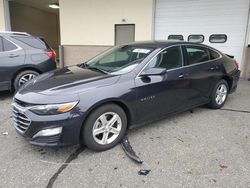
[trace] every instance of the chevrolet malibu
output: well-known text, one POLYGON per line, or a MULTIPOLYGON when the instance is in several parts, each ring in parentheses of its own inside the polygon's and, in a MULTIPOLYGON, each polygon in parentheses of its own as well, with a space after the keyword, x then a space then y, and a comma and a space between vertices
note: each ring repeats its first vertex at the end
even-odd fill
POLYGON ((78 144, 82 144, 93 150, 100 151, 110 149, 121 141, 127 129, 145 124, 172 114, 188 110, 205 104, 214 109, 219 109, 224 105, 229 94, 236 90, 240 73, 237 62, 232 58, 211 47, 199 44, 177 41, 150 41, 146 42, 138 42, 114 47, 84 63, 45 73, 29 81, 21 87, 14 97, 13 102, 13 114, 14 126, 17 132, 28 140, 31 144, 43 146, 62 146, 78 144))

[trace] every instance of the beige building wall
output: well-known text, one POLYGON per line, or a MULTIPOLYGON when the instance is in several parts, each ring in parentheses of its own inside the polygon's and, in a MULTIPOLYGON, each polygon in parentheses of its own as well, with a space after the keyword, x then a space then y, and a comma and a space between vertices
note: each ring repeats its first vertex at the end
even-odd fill
POLYGON ((11 27, 12 31, 27 32, 31 34, 36 36, 43 37, 50 46, 57 51, 58 51, 59 41, 59 30, 58 15, 56 14, 45 11, 38 9, 25 5, 19 3, 13 2, 10 1, 10 9, 11 27))
POLYGON ((246 35, 246 45, 244 47, 243 56, 240 69, 241 69, 242 73, 241 71, 241 77, 248 79, 250 79, 250 20, 248 20, 248 27, 247 29, 248 33, 246 35))
POLYGON ((100 46, 77 45, 65 45, 63 46, 64 56, 64 61, 65 65, 74 65, 85 62, 99 53, 100 53, 110 48, 111 46, 100 46))
MULTIPOLYGON (((242 72, 242 76, 245 78, 250 79, 250 32, 249 30, 248 37, 248 46, 246 50, 246 55, 243 69, 244 69, 242 72)), ((249 23, 250 25, 250 22, 249 23)))
MULTIPOLYGON (((249 21, 248 19, 248 24, 247 29, 248 33, 246 35, 246 42, 249 46, 250 44, 250 20, 249 21)), ((249 20, 250 18, 250 17, 249 15, 249 20)))
POLYGON ((5 0, 0 0, 0 31, 5 31, 5 19, 4 16, 5 18, 4 13, 4 2, 3 1, 5 0))
POLYGON ((61 41, 62 45, 114 45, 114 24, 135 24, 135 40, 150 40, 152 36, 153 0, 69 0, 60 0, 60 19, 61 41), (123 19, 127 20, 124 22, 121 20, 123 19))
POLYGON ((60 21, 61 43, 64 47, 64 64, 69 65, 76 64, 87 60, 104 50, 114 45, 115 33, 115 24, 135 24, 135 41, 146 40, 152 40, 153 8, 154 0, 81 0, 60 0, 60 21))

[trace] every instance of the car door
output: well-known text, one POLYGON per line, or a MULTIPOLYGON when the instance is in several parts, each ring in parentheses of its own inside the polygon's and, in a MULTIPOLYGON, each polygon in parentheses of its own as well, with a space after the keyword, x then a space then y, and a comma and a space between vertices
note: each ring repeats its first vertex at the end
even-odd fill
POLYGON ((20 47, 16 45, 9 40, 3 37, 0 37, 1 48, 0 49, 0 88, 1 90, 9 88, 5 88, 9 86, 13 75, 16 70, 17 70, 18 66, 20 66, 25 63, 24 62, 25 55, 24 50, 20 47))
POLYGON ((178 111, 182 109, 186 108, 186 93, 189 92, 189 84, 185 77, 188 72, 188 67, 183 66, 184 64, 184 60, 181 46, 175 46, 166 49, 162 51, 149 62, 149 63, 139 76, 135 79, 137 99, 137 122, 143 121, 142 122, 153 119, 158 118, 164 115, 178 111), (166 73, 162 75, 142 76, 143 72, 153 68, 166 68, 166 73))
POLYGON ((187 63, 188 68, 189 66, 189 73, 186 78, 187 79, 188 79, 190 83, 190 87, 191 91, 187 97, 188 102, 189 106, 195 106, 209 101, 209 99, 213 83, 215 82, 216 76, 216 75, 220 73, 219 68, 220 70, 220 67, 215 58, 214 60, 213 60, 209 49, 203 46, 195 45, 186 45, 184 49, 184 51, 186 55, 187 63))

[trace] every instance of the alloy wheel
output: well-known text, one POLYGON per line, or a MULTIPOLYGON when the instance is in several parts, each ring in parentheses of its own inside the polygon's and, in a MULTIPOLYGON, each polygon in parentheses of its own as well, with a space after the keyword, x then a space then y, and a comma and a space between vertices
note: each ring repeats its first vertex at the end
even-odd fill
POLYGON ((36 77, 38 75, 33 74, 29 73, 31 74, 26 74, 21 77, 18 82, 18 86, 20 86, 27 82, 28 81, 36 77))
POLYGON ((227 95, 227 86, 224 84, 220 84, 217 89, 216 91, 216 95, 215 100, 218 105, 220 105, 224 103, 226 99, 227 95))
POLYGON ((103 114, 95 121, 92 132, 93 137, 96 142, 101 145, 106 145, 112 143, 120 134, 122 127, 122 122, 120 117, 117 113, 113 112, 108 112, 103 114))

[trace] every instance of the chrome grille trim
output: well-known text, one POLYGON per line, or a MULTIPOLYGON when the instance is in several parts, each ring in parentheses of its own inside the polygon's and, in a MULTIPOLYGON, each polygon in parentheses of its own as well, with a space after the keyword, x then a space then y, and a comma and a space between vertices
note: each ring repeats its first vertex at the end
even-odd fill
POLYGON ((23 107, 14 102, 13 104, 12 102, 12 108, 13 106, 12 112, 12 116, 14 123, 15 128, 21 133, 25 133, 26 131, 29 127, 31 123, 31 119, 28 118, 25 114, 26 109, 23 107))

